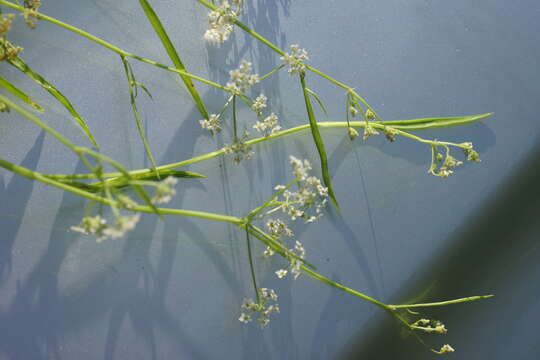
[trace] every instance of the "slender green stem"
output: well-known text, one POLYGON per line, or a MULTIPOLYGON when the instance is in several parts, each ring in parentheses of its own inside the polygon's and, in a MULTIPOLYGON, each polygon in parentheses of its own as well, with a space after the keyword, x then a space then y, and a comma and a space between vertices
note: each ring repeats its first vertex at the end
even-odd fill
POLYGON ((36 110, 43 112, 44 110, 41 106, 31 99, 29 95, 28 95, 23 91, 18 88, 13 84, 6 79, 4 77, 0 76, 0 86, 24 102, 32 107, 36 110))
POLYGON ((270 76, 276 72, 280 70, 284 67, 285 67, 285 64, 283 64, 274 69, 268 73, 260 77, 259 76, 259 81, 261 81, 270 76))
MULTIPOLYGON (((311 66, 306 65, 306 69, 326 79, 335 85, 346 90, 351 93, 354 97, 358 98, 365 106, 372 110, 378 119, 381 119, 371 106, 358 94, 357 94, 353 88, 339 81, 317 69, 311 66)), ((249 28, 248 26, 235 19, 234 24, 240 28, 245 32, 259 41, 281 56, 285 55, 285 52, 276 45, 255 31, 249 28)), ((197 1, 206 7, 212 10, 216 10, 217 8, 215 5, 205 0, 195 0, 197 1)))
POLYGON ((320 134, 319 128, 313 110, 309 93, 305 81, 305 76, 304 72, 301 72, 299 77, 304 97, 305 104, 313 140, 319 154, 323 181, 328 190, 328 195, 339 214, 340 210, 339 205, 334 193, 329 170, 327 156, 325 149, 324 142, 320 134))
POLYGON ((236 143, 238 140, 237 128, 236 105, 236 95, 233 95, 232 104, 232 109, 233 129, 233 143, 236 143))
MULTIPOLYGON (((149 64, 180 75, 186 76, 192 79, 225 91, 229 91, 225 87, 214 82, 192 74, 186 71, 164 65, 155 61, 128 52, 106 41, 83 30, 54 18, 41 13, 36 12, 35 16, 40 20, 46 21, 68 30, 88 39, 120 55, 138 60, 139 61, 149 64)), ((15 4, 5 0, 0 0, 0 4, 24 13, 24 7, 15 4)))
POLYGON ((279 196, 282 194, 294 184, 298 181, 295 179, 290 182, 280 190, 276 191, 270 198, 261 205, 250 212, 245 218, 249 221, 255 217, 259 212, 272 205, 269 204, 274 204, 274 200, 279 196))
MULTIPOLYGON (((154 30, 160 39, 168 54, 171 60, 177 69, 184 71, 187 71, 178 53, 170 39, 158 16, 156 14, 148 0, 139 0, 139 2, 152 26, 153 26, 154 30)), ((203 118, 208 120, 209 116, 205 106, 198 92, 190 78, 187 75, 179 74, 203 118)))
POLYGON ((304 266, 301 266, 302 270, 312 277, 325 283, 336 288, 365 300, 378 306, 385 309, 388 309, 387 305, 369 296, 345 286, 331 280, 315 271, 304 266))
POLYGON ((428 307, 441 306, 466 302, 474 301, 478 300, 487 299, 492 297, 495 295, 484 295, 480 296, 475 296, 445 301, 428 303, 409 304, 397 305, 387 305, 389 309, 393 310, 402 308, 409 309, 409 308, 428 307))
POLYGON ((259 293, 256 278, 254 267, 252 252, 251 247, 251 243, 249 235, 248 226, 246 226, 245 230, 246 236, 246 240, 248 253, 250 269, 253 286, 255 293, 257 301, 257 303, 260 303, 259 293))
MULTIPOLYGON (((155 168, 159 171, 163 171, 204 161, 221 156, 225 154, 224 149, 220 149, 215 151, 178 162, 162 165, 155 168)), ((254 145, 266 141, 289 135, 310 129, 310 124, 306 124, 294 127, 265 136, 246 141, 246 145, 254 145)), ((318 128, 341 128, 350 126, 360 128, 365 128, 365 121, 351 121, 349 125, 347 122, 317 122, 318 128)), ((95 179, 95 174, 54 174, 52 175, 46 175, 54 179, 64 180, 65 179, 95 179)), ((451 124, 447 124, 446 126, 463 124, 480 120, 491 115, 491 113, 487 113, 475 116, 460 117, 451 124)), ((464 148, 463 145, 424 139, 403 131, 401 135, 430 145, 434 144, 438 145, 445 144, 455 146, 459 145, 464 148)), ((404 127, 408 130, 425 129, 430 127, 420 124, 414 124, 410 127, 405 125, 396 124, 391 127, 396 130, 404 127)), ((139 169, 128 172, 133 176, 142 177, 146 174, 151 175, 153 169, 139 169)), ((370 121, 370 125, 379 129, 384 129, 386 121, 370 121)), ((123 175, 115 171, 114 173, 104 173, 103 178, 115 178, 123 175)), ((410 120, 406 120, 402 122, 405 124, 410 120)), ((436 121, 433 126, 437 127, 436 121)))
MULTIPOLYGON (((33 171, 21 166, 11 163, 4 159, 0 158, 0 166, 14 173, 61 189, 103 204, 110 206, 122 207, 120 203, 97 195, 84 190, 50 178, 38 172, 33 171)), ((230 216, 199 211, 165 208, 158 208, 158 213, 165 215, 187 216, 230 223, 237 225, 243 224, 243 220, 237 217, 230 216)), ((149 206, 138 205, 128 209, 130 210, 140 212, 149 213, 156 212, 149 206)))
POLYGON ((141 119, 140 118, 136 101, 137 91, 136 93, 137 86, 138 86, 132 69, 128 61, 124 56, 120 56, 122 61, 125 73, 128 83, 129 92, 130 98, 130 102, 132 109, 138 132, 144 147, 147 156, 157 177, 159 178, 159 173, 156 169, 157 165, 151 150, 150 145, 146 136, 141 119))

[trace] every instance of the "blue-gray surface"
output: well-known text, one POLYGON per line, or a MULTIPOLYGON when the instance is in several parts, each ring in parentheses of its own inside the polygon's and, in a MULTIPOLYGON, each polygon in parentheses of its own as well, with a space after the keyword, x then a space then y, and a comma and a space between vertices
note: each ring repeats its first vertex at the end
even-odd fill
MULTIPOLYGON (((537 358, 540 308, 539 266, 540 196, 536 179, 540 179, 538 101, 540 94, 539 56, 540 4, 537 0, 371 1, 248 0, 243 20, 282 47, 297 43, 309 50, 312 64, 356 88, 387 119, 495 112, 495 117, 477 124, 421 133, 425 137, 476 143, 483 161, 479 164, 467 164, 448 180, 428 176, 429 148, 404 139, 388 144, 382 137, 350 143, 341 130, 324 130, 333 180, 343 213, 342 218, 331 211, 319 222, 294 229, 308 250, 308 257, 323 274, 390 303, 415 299, 430 301, 487 293, 498 294, 494 299, 425 312, 446 322, 448 335, 426 337, 434 347, 450 342, 457 350, 455 358, 480 359, 537 358)), ((282 312, 263 330, 237 322, 241 298, 252 295, 244 238, 234 227, 202 220, 145 216, 136 231, 124 239, 99 243, 68 230, 83 216, 84 200, 1 170, 0 177, 0 359, 24 359, 429 359, 435 356, 399 328, 382 310, 303 276, 297 281, 276 279, 274 272, 284 261, 255 259, 260 285, 277 289, 282 312)), ((64 91, 87 120, 104 151, 132 169, 148 165, 130 111, 128 94, 120 58, 99 46, 51 24, 42 21, 34 32, 19 24, 11 39, 25 47, 24 60, 64 91)), ((214 160, 189 167, 208 176, 205 180, 183 180, 173 206, 242 216, 270 194, 272 187, 289 179, 288 154, 318 160, 308 132, 256 147, 255 159, 237 166, 230 161, 214 160)), ((201 132, 197 110, 174 74, 133 62, 135 74, 153 93, 154 101, 139 97, 139 106, 153 152, 161 165, 207 152, 228 141, 228 130, 218 141, 201 132)), ((252 61, 261 75, 281 63, 276 55, 237 30, 231 41, 216 49, 202 44, 206 10, 194 0, 175 1, 152 1, 190 71, 223 84, 242 58, 252 61)), ((136 1, 90 1, 46 0, 42 12, 82 28, 125 49, 164 63, 170 62, 136 1)), ((83 171, 75 156, 24 119, 11 113, 0 121, 0 157, 49 174, 83 171)), ((271 109, 279 114, 285 127, 307 122, 298 82, 284 72, 257 86, 271 98, 271 109)), ((79 143, 87 143, 64 109, 30 81, 2 63, 1 73, 28 91, 48 109, 41 118, 79 143)), ((344 93, 318 77, 308 76, 309 85, 326 101, 330 120, 343 120, 344 93)), ((223 94, 198 84, 211 112, 217 112, 224 101, 223 94)), ((243 108, 240 119, 252 119, 243 108)))

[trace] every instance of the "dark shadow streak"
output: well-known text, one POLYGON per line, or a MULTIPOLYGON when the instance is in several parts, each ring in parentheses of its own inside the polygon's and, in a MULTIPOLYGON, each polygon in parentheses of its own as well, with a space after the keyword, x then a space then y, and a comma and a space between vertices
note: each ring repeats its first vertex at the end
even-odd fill
MULTIPOLYGON (((540 287, 536 281, 516 281, 515 273, 523 266, 531 278, 535 279, 534 274, 540 274, 538 262, 539 248, 537 243, 540 232, 540 224, 537 220, 540 209, 540 190, 537 183, 540 178, 540 145, 529 154, 527 161, 501 186, 492 198, 476 210, 474 215, 445 242, 449 245, 442 249, 426 264, 421 267, 393 298, 394 303, 402 303, 416 296, 429 287, 429 298, 415 301, 435 301, 473 295, 497 293, 495 298, 478 302, 431 309, 424 312, 434 317, 444 320, 448 327, 459 331, 447 334, 445 339, 436 341, 450 342, 455 335, 461 341, 460 346, 478 354, 478 344, 462 344, 468 338, 478 337, 477 333, 492 334, 489 347, 485 342, 482 358, 495 358, 505 345, 490 343, 496 329, 503 329, 510 336, 512 331, 522 326, 518 313, 522 313, 538 301, 540 287), (512 290, 500 293, 496 290, 508 288, 512 290)), ((364 359, 368 358, 387 359, 429 359, 433 356, 410 337, 403 338, 398 325, 385 314, 381 312, 371 320, 363 337, 354 339, 338 359, 364 359)))

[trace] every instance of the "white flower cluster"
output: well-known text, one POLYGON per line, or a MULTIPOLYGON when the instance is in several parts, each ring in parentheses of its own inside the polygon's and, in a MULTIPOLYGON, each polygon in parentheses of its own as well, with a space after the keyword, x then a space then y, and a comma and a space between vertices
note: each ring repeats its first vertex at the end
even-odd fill
POLYGON ((435 333, 443 334, 447 333, 447 330, 442 322, 434 320, 426 319, 421 319, 412 324, 413 329, 421 330, 430 333, 436 332, 435 333))
POLYGON ((290 272, 293 276, 295 280, 301 275, 301 269, 302 263, 299 259, 305 259, 305 249, 300 241, 295 241, 295 247, 290 251, 298 256, 296 257, 288 256, 289 264, 289 269, 282 268, 276 271, 275 273, 280 279, 286 276, 290 272))
POLYGON ((263 327, 269 323, 271 314, 281 312, 277 303, 278 296, 273 289, 263 288, 258 290, 259 302, 255 302, 251 299, 245 299, 241 307, 246 312, 242 312, 238 320, 241 322, 246 324, 252 321, 253 316, 258 313, 258 322, 263 327), (273 303, 269 305, 270 301, 273 303))
POLYGON ((233 160, 237 165, 244 159, 248 160, 251 159, 254 153, 251 149, 251 146, 246 143, 246 142, 249 137, 249 132, 245 131, 242 137, 242 139, 238 139, 230 145, 224 146, 224 150, 225 154, 234 154, 233 160))
POLYGON ((204 119, 199 121, 202 128, 205 129, 209 130, 212 134, 213 135, 220 132, 222 130, 221 125, 221 120, 219 115, 217 114, 211 114, 209 118, 210 119, 204 119))
POLYGON ((433 175, 438 177, 447 178, 454 173, 453 169, 463 164, 462 162, 453 157, 450 153, 449 149, 447 147, 446 155, 443 162, 443 155, 435 149, 432 151, 436 151, 434 162, 430 168, 429 173, 433 175), (437 163, 442 163, 437 170, 437 163))
POLYGON ((372 126, 367 122, 364 128, 363 139, 363 140, 367 140, 370 136, 377 135, 380 133, 372 126))
POLYGON ((278 123, 278 116, 274 113, 272 113, 268 116, 264 118, 262 116, 262 112, 267 106, 267 98, 263 93, 256 98, 254 103, 252 104, 251 108, 257 115, 259 119, 253 127, 255 129, 266 136, 273 134, 281 130, 281 127, 278 123))
MULTIPOLYGON (((293 156, 290 156, 290 163, 293 169, 293 173, 296 179, 298 188, 296 192, 285 190, 281 196, 283 197, 278 207, 285 213, 289 215, 292 221, 297 218, 301 218, 308 222, 313 222, 322 216, 322 210, 326 205, 328 201, 328 191, 327 187, 323 186, 318 178, 308 175, 311 169, 311 165, 308 160, 301 161, 293 156)), ((283 189, 283 186, 277 186, 276 190, 283 189)))
POLYGON ((177 178, 170 176, 159 182, 156 186, 156 191, 154 196, 151 201, 155 204, 161 204, 171 202, 172 198, 176 193, 175 187, 178 182, 177 178))
POLYGON ((71 230, 85 234, 91 234, 96 236, 98 243, 108 238, 114 239, 121 237, 131 230, 134 229, 140 218, 140 214, 133 214, 135 215, 123 216, 118 216, 115 221, 114 225, 108 225, 106 220, 99 215, 91 217, 90 216, 84 217, 78 226, 72 226, 71 230))
POLYGON ((463 150, 467 158, 467 161, 478 162, 482 161, 481 160, 479 155, 473 148, 473 144, 470 142, 466 142, 461 144, 467 147, 464 149, 463 150))
POLYGON ((252 63, 245 60, 242 60, 238 69, 229 71, 230 81, 226 84, 226 88, 234 94, 238 95, 247 92, 250 88, 250 87, 259 82, 258 74, 252 74, 252 63))
POLYGON ((444 354, 454 352, 455 350, 448 344, 446 344, 442 346, 438 353, 440 354, 444 354))
POLYGON ((221 3, 217 9, 209 12, 208 15, 209 28, 204 35, 204 39, 210 43, 216 44, 220 44, 228 40, 234 29, 234 22, 239 16, 241 12, 243 0, 230 0, 232 1, 222 0, 221 3))
POLYGON ((284 56, 280 57, 284 64, 289 66, 288 70, 289 74, 299 74, 305 71, 305 67, 304 61, 309 60, 308 54, 306 50, 300 48, 298 44, 294 44, 290 46, 290 52, 285 54, 284 56))
POLYGON ((258 116, 262 115, 262 110, 264 110, 267 106, 267 102, 268 98, 263 94, 261 94, 254 100, 256 101, 252 104, 251 108, 258 116))
POLYGON ((266 224, 266 226, 270 234, 278 238, 282 237, 283 236, 291 237, 294 235, 292 231, 282 220, 276 219, 269 219, 266 224))
POLYGON ((258 131, 265 134, 267 136, 271 134, 275 134, 277 132, 281 130, 281 126, 278 123, 278 117, 276 114, 272 113, 270 115, 265 118, 261 121, 257 121, 255 125, 252 127, 254 128, 258 131))

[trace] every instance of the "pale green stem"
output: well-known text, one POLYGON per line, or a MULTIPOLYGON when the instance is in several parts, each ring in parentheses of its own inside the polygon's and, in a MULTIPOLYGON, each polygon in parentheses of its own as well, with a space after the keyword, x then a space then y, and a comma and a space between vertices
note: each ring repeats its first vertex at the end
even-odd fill
POLYGON ((393 305, 387 305, 390 310, 393 310, 402 308, 406 309, 411 308, 426 307, 443 306, 447 305, 460 303, 474 301, 483 299, 487 299, 492 297, 495 295, 485 295, 481 296, 475 296, 445 301, 440 302, 424 303, 413 304, 393 305))
MULTIPOLYGON (((114 45, 83 30, 42 13, 36 13, 35 15, 37 19, 46 21, 68 30, 88 39, 122 56, 128 57, 166 70, 172 72, 189 77, 190 78, 225 91, 230 91, 224 87, 224 86, 182 70, 177 69, 137 55, 128 52, 114 45)), ((23 12, 25 8, 5 0, 0 0, 0 4, 18 11, 23 12)))
MULTIPOLYGON (((75 194, 109 206, 114 206, 121 207, 121 204, 117 201, 111 201, 111 200, 55 180, 48 177, 38 172, 33 171, 18 165, 13 164, 1 158, 0 159, 0 166, 10 171, 22 176, 50 185, 75 194)), ((160 214, 167 215, 188 216, 231 223, 237 225, 243 224, 243 220, 237 217, 230 216, 199 211, 165 208, 157 208, 160 214)), ((149 206, 138 205, 129 208, 130 211, 149 213, 156 212, 149 206)))
MULTIPOLYGON (((178 162, 162 165, 156 168, 157 171, 167 170, 204 161, 224 155, 225 153, 224 149, 220 149, 215 151, 178 162)), ((310 124, 306 124, 294 127, 266 136, 253 139, 246 141, 246 145, 254 145, 265 141, 274 139, 310 129, 310 124)), ((432 145, 440 145, 444 144, 466 148, 463 145, 446 142, 442 142, 433 140, 427 140, 403 131, 398 131, 399 123, 391 128, 399 132, 400 135, 416 140, 420 142, 432 145)), ((47 175, 52 178, 61 180, 68 179, 95 179, 95 174, 75 174, 71 175, 63 174, 56 174, 52 175, 47 175)), ((346 122, 317 122, 318 126, 322 128, 340 128, 349 126, 346 122)), ((152 173, 153 169, 139 169, 128 172, 131 175, 142 175, 152 173)), ((350 126, 353 127, 363 128, 366 126, 365 121, 351 121, 350 126)), ((370 125, 379 129, 385 129, 385 122, 371 121, 370 125)), ((123 175, 115 171, 114 173, 104 173, 103 178, 115 178, 123 175)), ((454 122, 455 126, 461 124, 460 122, 454 122)), ((471 121, 464 120, 463 123, 467 123, 471 121)), ((487 116, 491 114, 483 114, 487 116)), ((397 122, 393 121, 394 125, 397 122)), ((480 120, 482 117, 478 117, 480 120)))

